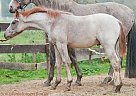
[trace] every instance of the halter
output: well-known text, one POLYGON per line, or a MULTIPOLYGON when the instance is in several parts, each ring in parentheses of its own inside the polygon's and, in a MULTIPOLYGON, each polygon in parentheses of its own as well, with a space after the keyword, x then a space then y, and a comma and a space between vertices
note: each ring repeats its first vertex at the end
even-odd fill
MULTIPOLYGON (((22 0, 16 0, 19 4, 20 5, 20 9, 25 9, 27 5, 28 4, 24 4, 23 6, 21 6, 22 0)), ((33 0, 29 0, 29 3, 33 2, 31 1, 33 0)))

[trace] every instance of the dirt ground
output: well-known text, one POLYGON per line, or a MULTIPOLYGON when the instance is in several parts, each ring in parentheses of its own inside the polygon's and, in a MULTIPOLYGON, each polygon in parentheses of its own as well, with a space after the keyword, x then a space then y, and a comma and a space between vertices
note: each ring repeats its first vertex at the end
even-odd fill
MULTIPOLYGON (((14 84, 0 85, 0 96, 136 96, 136 79, 132 79, 124 78, 124 72, 122 72, 122 77, 123 83, 124 83, 120 93, 114 93, 110 91, 112 91, 112 87, 111 85, 107 85, 102 87, 100 85, 101 81, 105 78, 106 75, 89 76, 85 77, 82 78, 82 86, 78 86, 74 85, 74 81, 72 85, 72 90, 68 92, 65 91, 66 82, 65 78, 63 78, 61 83, 57 88, 56 90, 51 90, 51 87, 45 87, 43 83, 46 80, 37 80, 27 81, 16 84, 14 84)), ((75 77, 74 80, 75 82, 75 77)))

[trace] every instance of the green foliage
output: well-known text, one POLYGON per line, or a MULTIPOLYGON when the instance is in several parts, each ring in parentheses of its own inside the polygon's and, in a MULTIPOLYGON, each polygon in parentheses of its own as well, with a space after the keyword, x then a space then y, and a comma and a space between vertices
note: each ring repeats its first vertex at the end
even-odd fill
MULTIPOLYGON (((30 44, 45 44, 46 42, 45 33, 43 31, 35 30, 28 30, 30 31, 26 30, 28 31, 23 31, 22 33, 15 37, 5 42, 0 42, 2 44, 14 44, 12 45, 21 44, 27 44, 25 45, 30 44)), ((0 32, 0 39, 4 39, 4 32, 0 32)))
POLYGON ((38 63, 46 61, 46 54, 37 53, 36 56, 36 62, 38 63))
POLYGON ((16 62, 15 55, 16 54, 10 54, 12 55, 8 54, 8 58, 9 56, 8 61, 11 62, 16 62))
POLYGON ((93 75, 100 74, 108 72, 108 67, 109 69, 108 65, 109 67, 109 62, 107 61, 104 62, 104 64, 102 64, 100 59, 97 59, 93 60, 91 61, 93 62, 87 61, 80 62, 80 66, 82 66, 81 69, 81 70, 83 74, 83 75, 87 75, 88 76, 93 75))
POLYGON ((32 61, 32 56, 29 55, 31 54, 23 53, 22 54, 20 62, 27 63, 31 63, 32 61))
MULTIPOLYGON (((13 53, 13 54, 4 54, 5 56, 3 58, 6 60, 3 60, 4 62, 21 62, 21 63, 33 63, 33 61, 32 61, 32 53, 20 53, 20 54, 15 54, 13 53)), ((43 53, 35 53, 35 61, 36 63, 45 62, 46 61, 46 54, 43 53)), ((2 55, 3 55, 3 54, 2 55)))
MULTIPOLYGON (((22 81, 27 80, 42 79, 47 78, 48 75, 47 70, 38 70, 26 71, 10 70, 0 69, 0 84, 6 84, 18 82, 22 81)), ((107 73, 109 69, 109 60, 105 60, 104 64, 102 64, 100 59, 97 59, 93 60, 91 62, 89 61, 85 61, 79 62, 79 64, 81 71, 83 74, 83 76, 90 76, 94 75, 99 74, 107 73)), ((66 72, 64 66, 62 66, 62 76, 65 77, 66 77, 66 72)), ((75 76, 76 76, 76 73, 74 68, 72 68, 71 71, 72 75, 75 76)), ((125 58, 123 61, 123 68, 125 64, 125 58)), ((56 70, 55 71, 56 73, 56 70)))
POLYGON ((44 75, 48 72, 45 70, 41 70, 29 71, 25 71, 11 70, 1 69, 0 72, 0 84, 7 84, 11 83, 18 82, 26 80, 41 79, 45 78, 47 75, 44 75))

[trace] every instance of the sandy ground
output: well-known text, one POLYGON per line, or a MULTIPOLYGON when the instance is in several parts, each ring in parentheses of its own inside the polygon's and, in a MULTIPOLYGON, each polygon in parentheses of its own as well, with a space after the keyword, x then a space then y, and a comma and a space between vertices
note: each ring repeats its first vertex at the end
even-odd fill
MULTIPOLYGON (((51 90, 51 87, 45 87, 43 83, 46 80, 37 80, 27 81, 16 84, 14 84, 0 85, 0 96, 136 96, 136 79, 132 79, 124 78, 123 73, 125 72, 122 72, 123 87, 122 88, 120 93, 113 93, 112 90, 112 86, 110 85, 102 86, 101 88, 100 84, 101 82, 105 77, 106 75, 89 76, 85 77, 82 78, 82 86, 78 86, 74 85, 74 82, 72 85, 72 90, 67 92, 65 90, 66 82, 65 78, 63 78, 61 83, 57 88, 56 90, 51 90)), ((75 82, 75 77, 74 80, 75 82)))

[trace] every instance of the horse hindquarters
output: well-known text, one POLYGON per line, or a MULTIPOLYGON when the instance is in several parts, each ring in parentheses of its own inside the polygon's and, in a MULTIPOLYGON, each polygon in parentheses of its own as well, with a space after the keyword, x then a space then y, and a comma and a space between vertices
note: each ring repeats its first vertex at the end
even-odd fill
MULTIPOLYGON (((107 55, 110 60, 113 70, 113 76, 114 88, 114 92, 119 92, 122 86, 121 76, 120 73, 120 69, 121 59, 125 53, 126 44, 124 43, 126 43, 125 40, 125 35, 123 30, 123 26, 121 24, 120 22, 120 32, 118 36, 118 38, 116 38, 114 42, 116 43, 112 43, 107 41, 107 45, 105 46, 103 46, 107 55)), ((111 39, 110 37, 109 39, 111 39)))
POLYGON ((114 72, 114 83, 115 87, 114 91, 116 92, 120 92, 120 90, 122 86, 121 76, 120 73, 121 63, 121 59, 125 56, 126 48, 126 38, 124 30, 124 26, 119 22, 120 27, 120 31, 119 38, 115 46, 116 46, 116 50, 114 51, 116 51, 116 55, 118 55, 117 53, 118 51, 118 46, 119 48, 119 54, 118 59, 119 58, 118 62, 115 63, 113 67, 112 65, 114 72))

